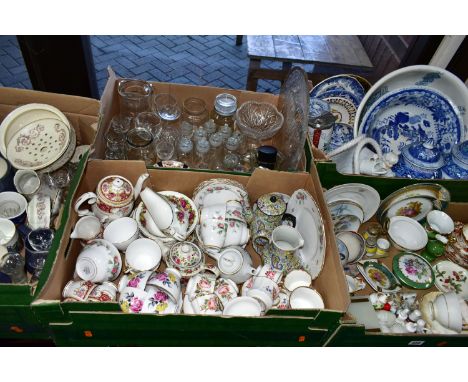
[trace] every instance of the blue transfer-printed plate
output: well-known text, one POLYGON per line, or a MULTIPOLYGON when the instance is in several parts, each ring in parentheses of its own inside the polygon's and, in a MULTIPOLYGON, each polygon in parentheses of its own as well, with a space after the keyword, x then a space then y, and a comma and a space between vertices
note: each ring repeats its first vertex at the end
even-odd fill
POLYGON ((464 169, 456 164, 451 157, 448 157, 445 165, 442 169, 442 171, 445 176, 444 177, 451 179, 468 179, 468 170, 464 169))
POLYGON ((309 118, 314 118, 318 117, 322 115, 326 112, 330 112, 330 108, 329 104, 321 99, 317 98, 310 98, 309 107, 309 118))
POLYGON ((359 81, 353 77, 345 75, 338 75, 329 78, 321 82, 314 87, 310 93, 310 97, 317 97, 321 94, 327 91, 332 90, 344 90, 348 92, 353 94, 358 101, 358 105, 364 97, 365 91, 359 81))
POLYGON ((331 89, 333 90, 328 90, 318 95, 318 98, 323 99, 331 97, 339 97, 347 99, 352 102, 355 106, 357 108, 359 107, 360 101, 354 94, 348 91, 340 89, 331 89))
POLYGON ((364 134, 376 140, 382 148, 383 153, 392 152, 398 156, 404 146, 418 141, 427 141, 430 137, 434 139, 435 144, 442 153, 446 154, 450 152, 455 144, 465 139, 462 119, 458 110, 452 102, 441 93, 432 89, 420 87, 411 87, 390 92, 379 98, 366 113, 359 128, 359 135, 364 134))
POLYGON ((335 123, 332 129, 330 141, 326 144, 324 146, 323 150, 327 153, 332 152, 353 139, 353 126, 348 124, 342 123, 335 123))

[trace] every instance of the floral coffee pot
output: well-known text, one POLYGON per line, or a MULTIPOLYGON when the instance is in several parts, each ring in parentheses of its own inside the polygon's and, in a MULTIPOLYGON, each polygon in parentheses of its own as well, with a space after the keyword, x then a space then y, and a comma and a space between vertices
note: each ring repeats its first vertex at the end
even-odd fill
POLYGON ((129 216, 133 208, 134 202, 139 195, 144 182, 149 176, 149 174, 142 174, 139 178, 134 188, 130 181, 123 177, 118 175, 114 175, 108 176, 100 180, 95 193, 89 192, 84 194, 79 197, 75 204, 75 210, 79 216, 94 215, 99 218, 102 222, 109 220, 111 221, 123 217, 129 216), (86 209, 80 209, 81 205, 88 200, 88 204, 92 204, 91 211, 86 209))

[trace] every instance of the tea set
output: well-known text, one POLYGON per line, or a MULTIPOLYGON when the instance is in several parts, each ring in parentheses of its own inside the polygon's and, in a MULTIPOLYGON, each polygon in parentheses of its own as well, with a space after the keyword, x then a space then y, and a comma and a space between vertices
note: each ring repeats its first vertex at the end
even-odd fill
POLYGON ((105 301, 117 301, 124 312, 133 313, 234 315, 245 316, 261 316, 271 309, 322 309, 324 305, 322 297, 311 285, 323 266, 325 246, 324 229, 321 214, 312 196, 302 189, 296 191, 291 196, 279 193, 272 193, 260 196, 252 209, 247 190, 243 184, 229 179, 215 178, 203 182, 196 187, 192 197, 173 191, 156 191, 144 185, 150 174, 144 174, 139 177, 135 187, 124 177, 117 175, 107 176, 99 181, 96 192, 87 192, 77 198, 74 207, 79 217, 70 237, 81 241, 82 247, 76 261, 74 279, 66 285, 62 296, 68 301, 98 301, 93 295, 94 288, 107 285, 100 293, 105 301), (256 265, 246 247, 252 241, 264 265, 256 265), (91 205, 91 209, 84 209, 86 202, 91 205))
POLYGON ((354 184, 344 184, 325 191, 325 196, 335 227, 336 243, 348 285, 349 294, 367 294, 377 313, 383 333, 460 333, 462 329, 462 318, 460 311, 467 310, 466 303, 468 296, 468 250, 468 224, 456 222, 444 211, 450 199, 450 193, 441 185, 420 183, 405 187, 393 193, 381 202, 378 193, 369 186, 354 184), (457 323, 449 323, 447 316, 455 315, 457 323), (423 291, 430 290, 425 294, 416 294, 412 290, 423 291), (441 292, 432 292, 434 286, 441 292), (372 221, 373 214, 379 222, 372 221), (376 292, 369 295, 369 289, 376 292))

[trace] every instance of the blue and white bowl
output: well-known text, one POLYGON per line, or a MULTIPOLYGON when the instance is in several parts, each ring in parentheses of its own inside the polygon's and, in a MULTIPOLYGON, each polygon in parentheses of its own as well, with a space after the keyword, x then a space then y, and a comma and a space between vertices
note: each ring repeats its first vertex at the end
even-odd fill
POLYGON ((444 159, 439 150, 434 145, 431 139, 423 143, 419 142, 404 147, 401 153, 398 163, 392 167, 393 173, 398 176, 416 179, 437 179, 442 177, 441 169, 444 164, 444 159))
POLYGON ((329 142, 324 145, 323 150, 327 153, 332 152, 337 149, 349 142, 353 139, 353 126, 348 124, 342 123, 335 123, 333 127, 331 132, 331 136, 329 142))
POLYGON ((468 179, 468 140, 454 146, 450 157, 447 158, 445 166, 442 168, 443 176, 450 179, 468 179))

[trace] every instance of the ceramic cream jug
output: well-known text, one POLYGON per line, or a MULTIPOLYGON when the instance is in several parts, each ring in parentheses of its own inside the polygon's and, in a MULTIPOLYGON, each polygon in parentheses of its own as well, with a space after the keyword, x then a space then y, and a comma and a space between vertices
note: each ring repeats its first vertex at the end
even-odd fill
POLYGON ((109 220, 114 220, 118 218, 129 216, 133 208, 134 201, 138 198, 142 187, 149 174, 142 174, 139 178, 134 188, 130 181, 123 177, 118 175, 114 175, 108 176, 100 180, 95 192, 89 192, 84 194, 79 197, 75 204, 75 210, 79 216, 94 215, 99 218, 102 222, 109 220), (92 205, 91 210, 79 209, 85 201, 92 205))
POLYGON ((187 236, 187 233, 189 225, 189 216, 185 211, 181 210, 173 203, 165 197, 147 187, 140 194, 141 198, 158 229, 168 235, 179 241, 184 241, 187 236))

